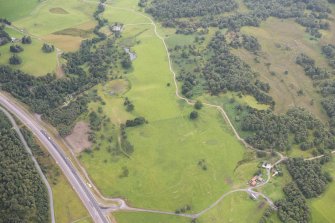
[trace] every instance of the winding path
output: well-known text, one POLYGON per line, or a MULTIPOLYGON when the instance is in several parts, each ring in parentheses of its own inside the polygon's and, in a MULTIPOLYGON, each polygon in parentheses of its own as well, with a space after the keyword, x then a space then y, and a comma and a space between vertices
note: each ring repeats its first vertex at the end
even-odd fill
POLYGON ((33 161, 36 169, 41 178, 47 189, 49 199, 50 211, 51 222, 54 223, 55 223, 54 206, 53 199, 53 195, 51 187, 39 165, 37 161, 33 155, 30 148, 29 147, 20 130, 11 114, 6 110, 4 108, 0 107, 0 109, 7 117, 10 121, 14 129, 18 135, 20 140, 22 143, 25 149, 28 153, 33 161))

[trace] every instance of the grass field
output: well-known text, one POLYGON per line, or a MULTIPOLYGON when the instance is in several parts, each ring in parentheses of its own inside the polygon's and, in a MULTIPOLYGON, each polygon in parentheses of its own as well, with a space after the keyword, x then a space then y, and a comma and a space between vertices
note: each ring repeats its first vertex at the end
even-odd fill
POLYGON ((297 24, 293 21, 288 20, 282 21, 275 18, 271 18, 261 23, 260 27, 244 27, 240 30, 246 34, 251 35, 257 38, 262 47, 262 51, 258 57, 259 63, 255 62, 255 55, 241 49, 232 51, 249 64, 256 71, 260 74, 260 79, 265 82, 269 83, 271 87, 270 94, 276 102, 275 111, 279 113, 284 113, 288 108, 296 106, 303 107, 315 114, 319 119, 326 120, 326 114, 321 108, 320 102, 321 98, 314 87, 310 78, 305 75, 303 69, 295 63, 296 56, 301 53, 305 53, 315 59, 318 66, 328 67, 326 60, 320 54, 320 43, 310 40, 306 34, 303 27, 297 24), (296 93, 302 88, 304 95, 300 96, 296 93), (315 105, 310 105, 313 99, 315 105), (284 74, 285 71, 289 71, 287 75, 284 74), (270 73, 275 71, 275 75, 270 73))
MULTIPOLYGON (((172 75, 168 68, 167 56, 162 43, 155 35, 153 31, 153 26, 144 24, 135 26, 129 24, 138 23, 148 23, 149 21, 139 15, 126 10, 113 10, 119 7, 133 8, 129 4, 136 5, 136 1, 118 1, 113 4, 114 8, 108 9, 104 16, 111 22, 122 22, 125 26, 122 35, 124 39, 135 38, 138 43, 132 49, 137 54, 137 58, 133 63, 133 69, 127 77, 130 83, 130 90, 123 95, 115 96, 108 95, 102 86, 98 87, 98 93, 107 105, 101 105, 103 109, 103 114, 110 118, 115 125, 106 128, 105 136, 113 135, 113 128, 126 119, 142 116, 148 120, 148 124, 134 128, 127 128, 128 139, 134 146, 134 152, 129 159, 125 158, 116 159, 107 151, 109 144, 106 140, 98 140, 97 145, 99 149, 94 151, 90 154, 82 154, 81 160, 96 184, 104 194, 123 197, 133 206, 173 211, 187 204, 191 204, 193 212, 201 210, 216 200, 225 192, 234 187, 245 187, 246 182, 255 170, 250 166, 243 171, 244 165, 240 166, 234 173, 238 161, 244 159, 245 149, 236 139, 220 114, 214 109, 203 108, 199 113, 199 119, 191 122, 188 117, 193 108, 182 101, 177 99, 173 85, 168 88, 167 83, 173 83, 172 75), (131 113, 125 112, 122 97, 128 97, 133 103, 136 109, 131 113), (205 171, 198 167, 198 163, 200 159, 205 159, 209 170, 205 171), (119 178, 124 166, 130 171, 128 177, 119 178), (124 16, 112 17, 114 11, 125 12, 124 16)), ((97 109, 97 105, 92 104, 89 109, 97 109)))
POLYGON ((114 213, 113 216, 116 220, 119 223, 130 223, 134 222, 139 223, 189 223, 190 219, 182 217, 167 215, 154 214, 150 213, 134 212, 117 212, 119 213, 114 213))
POLYGON ((226 198, 217 206, 199 218, 198 221, 200 223, 216 223, 239 222, 258 222, 262 216, 264 212, 268 206, 266 202, 261 198, 258 200, 252 200, 247 193, 241 192, 240 194, 239 192, 230 195, 226 198))
MULTIPOLYGON (((26 16, 30 14, 33 10, 39 3, 39 1, 40 0, 9 0, 11 1, 5 0, 0 0, 0 12, 1 18, 5 18, 9 20, 10 21, 14 21, 18 19, 26 16)), ((42 3, 40 3, 40 4, 44 4, 42 3)))
MULTIPOLYGON (((34 38, 32 38, 32 44, 26 44, 24 45, 20 43, 14 43, 20 45, 24 48, 24 51, 18 54, 22 60, 22 64, 18 65, 10 65, 15 68, 16 68, 33 75, 38 76, 46 75, 47 73, 51 73, 55 71, 57 65, 56 52, 49 53, 47 54, 42 52, 41 48, 44 43, 34 38)), ((5 45, 0 47, 0 54, 1 52, 0 60, 0 64, 9 64, 9 59, 12 54, 9 50, 10 44, 5 45)), ((8 32, 11 37, 22 38, 22 34, 12 29, 6 28, 6 32, 8 32)))
MULTIPOLYGON (((316 223, 321 222, 335 222, 335 216, 333 210, 334 203, 335 199, 335 183, 333 182, 328 185, 326 192, 322 194, 319 198, 313 199, 311 200, 309 204, 311 209, 312 217, 312 222, 316 223)), ((325 169, 326 170, 335 178, 335 162, 333 159, 330 163, 326 164, 325 169)))
POLYGON ((85 3, 79 0, 54 0, 48 2, 45 4, 41 4, 28 16, 19 20, 14 22, 14 25, 28 31, 32 34, 39 36, 43 36, 49 34, 68 28, 75 27, 79 25, 87 22, 93 20, 92 16, 97 4, 85 3), (54 13, 54 9, 63 10, 68 13, 54 13))

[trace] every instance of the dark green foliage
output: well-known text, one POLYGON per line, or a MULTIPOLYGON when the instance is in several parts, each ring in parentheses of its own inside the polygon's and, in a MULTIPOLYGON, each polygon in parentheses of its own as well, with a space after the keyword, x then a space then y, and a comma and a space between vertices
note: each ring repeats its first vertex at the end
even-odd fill
POLYGON ((8 33, 6 31, 5 33, 4 26, 0 24, 0 46, 4 45, 10 42, 11 40, 11 39, 8 33))
POLYGON ((313 80, 318 79, 318 80, 327 78, 331 75, 326 70, 315 66, 315 61, 311 58, 305 54, 300 54, 296 59, 296 63, 303 67, 306 75, 313 79, 313 80))
POLYGON ((249 94, 255 97, 258 102, 267 104, 274 105, 273 99, 264 92, 269 91, 269 85, 263 83, 256 79, 256 74, 251 70, 250 66, 245 63, 240 59, 234 55, 230 53, 229 48, 226 43, 224 35, 220 33, 216 33, 209 45, 209 49, 212 55, 206 64, 202 72, 202 74, 206 80, 207 84, 207 88, 211 94, 216 95, 222 92, 230 91, 241 92, 244 94, 249 94))
POLYGON ((121 145, 118 146, 122 147, 120 149, 124 155, 126 155, 129 159, 130 157, 130 155, 134 152, 134 148, 132 144, 128 141, 126 131, 126 126, 123 124, 122 123, 120 127, 121 137, 121 145))
POLYGON ((196 111, 192 111, 189 116, 190 119, 193 120, 198 118, 198 112, 196 111))
POLYGON ((19 45, 11 45, 10 48, 10 52, 15 53, 19 53, 23 51, 24 50, 23 47, 22 47, 19 45))
POLYGON ((3 113, 0 113, 0 170, 0 180, 1 184, 0 189, 0 223, 17 222, 31 222, 44 223, 49 221, 48 212, 49 214, 48 198, 46 189, 36 170, 32 160, 25 150, 18 137, 3 113))
POLYGON ((314 118, 313 115, 299 108, 294 108, 287 111, 287 113, 283 115, 275 115, 268 111, 260 111, 251 109, 242 122, 241 127, 243 131, 251 131, 255 134, 246 138, 246 141, 255 147, 262 150, 271 149, 276 149, 282 151, 288 149, 290 149, 292 144, 299 144, 308 149, 314 147, 325 149, 331 149, 335 147, 334 137, 323 125, 320 121, 314 118), (293 136, 293 141, 289 140, 290 136, 293 136))
POLYGON ((329 65, 333 68, 335 68, 335 45, 331 44, 326 45, 322 46, 322 53, 327 57, 329 65))
POLYGON ((124 102, 124 106, 125 106, 127 111, 130 112, 134 110, 134 106, 132 102, 126 97, 124 102))
POLYGON ((219 14, 223 12, 228 12, 233 10, 237 8, 237 3, 233 0, 224 0, 226 1, 218 0, 205 0, 201 1, 195 0, 185 0, 181 1, 177 0, 154 0, 151 4, 147 11, 147 12, 151 14, 156 18, 166 21, 169 19, 188 17, 192 17, 210 15, 214 15, 219 14))
POLYGON ((56 48, 52 45, 51 45, 44 43, 42 47, 43 48, 41 48, 44 53, 50 53, 54 51, 55 49, 56 48))
POLYGON ((22 63, 22 60, 18 55, 14 54, 9 58, 9 63, 12 65, 18 65, 22 63))
POLYGON ((200 110, 203 106, 202 102, 200 101, 196 101, 195 105, 194 103, 194 108, 198 110, 200 110))
POLYGON ((47 111, 42 117, 47 120, 54 126, 58 129, 61 136, 65 136, 69 134, 73 126, 79 115, 87 111, 87 107, 88 99, 84 97, 79 97, 78 99, 72 102, 66 106, 62 106, 57 108, 53 110, 47 111))
POLYGON ((318 160, 312 161, 305 161, 301 158, 294 158, 286 161, 287 168, 293 179, 297 185, 300 190, 306 198, 311 198, 316 197, 320 195, 325 191, 329 178, 322 172, 321 165, 318 160))
POLYGON ((89 114, 90 128, 95 131, 99 131, 101 128, 102 121, 98 114, 97 113, 93 111, 94 112, 92 112, 89 114))
POLYGON ((21 40, 22 44, 31 44, 32 42, 31 37, 29 36, 24 36, 24 38, 23 36, 21 40))
POLYGON ((296 185, 292 182, 287 185, 283 188, 286 198, 275 202, 275 204, 278 208, 278 215, 279 219, 283 222, 298 222, 305 223, 309 222, 310 218, 310 211, 308 206, 304 197, 299 190, 296 185))
POLYGON ((243 35, 242 38, 242 44, 245 49, 251 52, 256 52, 260 50, 261 48, 260 44, 259 44, 257 39, 255 37, 246 35, 243 35))
POLYGON ((11 22, 9 21, 5 18, 0 18, 0 23, 3 23, 7 25, 11 25, 11 22))
POLYGON ((126 127, 133 127, 141 125, 146 123, 147 122, 144 117, 138 117, 133 120, 127 120, 126 123, 126 127))

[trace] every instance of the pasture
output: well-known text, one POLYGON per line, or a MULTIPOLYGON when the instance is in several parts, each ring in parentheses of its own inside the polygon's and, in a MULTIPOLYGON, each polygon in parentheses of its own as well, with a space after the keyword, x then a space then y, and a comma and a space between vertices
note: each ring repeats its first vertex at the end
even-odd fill
POLYGON ((275 112, 279 113, 283 113, 292 107, 303 107, 317 116, 320 120, 326 120, 326 113, 322 110, 320 102, 321 98, 316 91, 310 78, 304 74, 303 69, 295 63, 297 55, 301 53, 305 53, 315 59, 317 66, 328 67, 327 63, 324 57, 320 56, 320 45, 323 40, 319 43, 309 39, 308 35, 304 31, 303 27, 290 20, 281 21, 280 19, 270 18, 261 24, 260 27, 242 27, 241 32, 245 34, 251 35, 257 38, 262 47, 261 53, 257 56, 243 49, 233 50, 233 53, 237 55, 251 66, 254 70, 260 74, 260 79, 265 82, 270 84, 270 94, 276 102, 275 108, 275 112), (298 90, 303 90, 303 95, 298 94, 298 90), (255 60, 256 56, 259 62, 255 60), (284 71, 288 71, 287 75, 284 71))
POLYGON ((133 212, 117 212, 119 213, 114 213, 113 216, 116 220, 119 223, 128 223, 132 222, 141 223, 189 223, 190 219, 182 217, 167 215, 155 214, 151 213, 133 212))
POLYGON ((38 4, 44 4, 42 3, 38 0, 9 0, 11 1, 5 0, 0 0, 0 12, 1 18, 5 18, 12 22, 29 15, 38 4))
POLYGON ((92 15, 95 9, 92 4, 88 3, 84 3, 79 0, 56 0, 48 2, 47 4, 41 4, 28 16, 14 22, 14 25, 20 28, 29 31, 32 35, 42 36, 54 33, 55 32, 69 28, 75 27, 87 22, 93 20, 92 15))
MULTIPOLYGON (((114 86, 109 84, 97 88, 99 96, 103 99, 106 105, 100 104, 104 114, 113 122, 102 129, 98 134, 98 140, 92 153, 82 153, 81 160, 89 174, 100 190, 106 195, 125 198, 131 206, 173 211, 188 204, 192 206, 192 212, 200 211, 218 199, 222 194, 235 187, 245 187, 246 179, 240 175, 257 170, 252 168, 245 168, 246 171, 239 171, 243 166, 236 168, 238 161, 244 159, 245 149, 237 140, 228 126, 217 110, 204 107, 199 113, 199 119, 191 121, 188 116, 194 108, 176 97, 172 74, 169 70, 167 56, 163 43, 155 34, 152 25, 144 24, 151 22, 139 14, 119 7, 131 9, 137 5, 136 1, 115 1, 110 9, 107 5, 107 12, 103 15, 111 22, 120 22, 125 25, 122 35, 124 39, 132 38, 136 40, 132 49, 138 57, 133 63, 133 69, 126 76, 129 82, 129 90, 118 95, 109 95, 103 88, 114 86), (113 145, 106 140, 101 139, 101 133, 107 138, 113 136, 113 143, 117 142, 119 124, 127 119, 131 119, 142 115, 149 123, 142 126, 127 129, 127 138, 134 147, 134 153, 129 157, 114 157, 107 149, 113 145), (128 97, 136 108, 130 113, 125 111, 123 104, 124 97, 128 97), (198 164, 200 160, 205 160, 208 170, 203 170, 198 164), (124 168, 128 169, 129 173, 127 177, 121 177, 124 168), (117 13, 125 13, 126 16, 121 16, 112 17, 117 13)), ((96 110, 98 105, 92 103, 89 110, 96 110)))
POLYGON ((256 200, 252 200, 247 193, 242 192, 238 192, 232 194, 227 197, 215 207, 208 212, 201 216, 198 220, 199 223, 216 223, 237 222, 258 222, 262 216, 268 205, 261 197, 256 200))
MULTIPOLYGON (((15 68, 16 68, 33 75, 38 76, 42 76, 55 71, 57 65, 56 52, 48 53, 44 53, 41 49, 43 42, 32 37, 32 44, 21 44, 21 42, 14 44, 21 45, 25 50, 17 55, 22 58, 22 64, 18 65, 10 65, 15 68)), ((10 43, 0 47, 0 54, 1 52, 0 61, 1 64, 9 64, 9 59, 12 55, 9 49, 10 43)), ((22 38, 22 34, 12 29, 6 28, 6 32, 8 32, 10 36, 18 39, 22 38)))

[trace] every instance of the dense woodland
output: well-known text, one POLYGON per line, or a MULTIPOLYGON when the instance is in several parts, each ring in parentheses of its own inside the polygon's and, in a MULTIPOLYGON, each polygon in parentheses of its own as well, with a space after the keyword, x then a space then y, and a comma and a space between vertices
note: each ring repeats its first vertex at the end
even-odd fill
POLYGON ((49 208, 47 191, 35 168, 33 162, 21 143, 15 131, 8 120, 2 112, 0 112, 0 170, 0 180, 1 184, 0 189, 0 223, 17 222, 35 222, 44 223, 49 221, 49 208))

